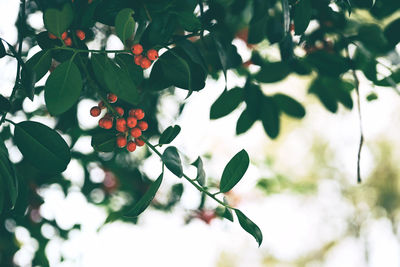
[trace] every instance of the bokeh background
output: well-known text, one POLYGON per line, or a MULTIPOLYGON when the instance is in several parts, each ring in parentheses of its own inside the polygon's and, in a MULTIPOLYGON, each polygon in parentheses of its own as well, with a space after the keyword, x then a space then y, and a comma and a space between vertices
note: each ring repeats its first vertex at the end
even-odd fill
MULTIPOLYGON (((204 157, 207 177, 217 182, 225 165, 233 155, 243 148, 250 154, 251 164, 243 179, 227 197, 229 202, 243 210, 262 230, 264 237, 263 245, 259 249, 252 237, 243 231, 238 224, 215 218, 207 213, 199 219, 191 212, 197 209, 201 197, 194 188, 185 183, 181 201, 169 211, 152 207, 144 212, 135 224, 117 221, 104 225, 108 210, 99 204, 105 196, 103 190, 93 190, 87 199, 81 191, 85 180, 85 172, 80 163, 74 159, 62 175, 71 185, 66 192, 57 181, 37 189, 44 202, 30 216, 32 221, 48 220, 55 223, 43 223, 38 231, 48 241, 44 252, 51 266, 122 266, 214 266, 218 267, 261 266, 287 267, 291 266, 362 267, 400 266, 400 183, 399 163, 400 97, 392 89, 373 87, 365 80, 361 79, 361 96, 362 124, 366 141, 361 154, 361 174, 364 182, 356 184, 357 151, 360 136, 357 108, 350 111, 341 107, 336 115, 326 111, 314 96, 306 94, 311 77, 291 75, 282 82, 264 86, 265 92, 284 91, 304 104, 307 110, 306 118, 300 121, 283 116, 281 135, 274 141, 268 139, 259 121, 249 131, 239 136, 234 135, 236 122, 244 106, 224 118, 214 121, 209 120, 210 107, 224 89, 224 78, 208 81, 205 89, 185 100, 186 91, 164 92, 158 105, 160 130, 174 124, 180 124, 182 131, 174 143, 185 156, 184 162, 190 164, 199 154, 204 157), (378 92, 379 99, 368 103, 364 98, 373 91, 378 92), (185 105, 181 113, 180 108, 184 101, 185 105), (65 237, 59 229, 65 230, 65 237)), ((36 266, 31 262, 40 245, 26 228, 9 219, 5 223, 5 228, 12 234, 19 249, 13 257, 16 266, 36 266)), ((0 36, 13 44, 18 40, 15 25, 19 4, 16 0, 0 0, 0 36)), ((7 96, 11 93, 16 62, 3 57, 0 61, 0 93, 7 96)), ((82 99, 78 106, 78 120, 81 127, 88 130, 97 126, 97 120, 89 116, 89 109, 97 102, 82 99)), ((112 175, 97 165, 89 166, 90 178, 94 183, 102 183, 111 189, 116 182, 112 175)), ((151 180, 159 175, 161 166, 157 157, 149 156, 139 167, 151 180)), ((162 203, 168 199, 171 186, 180 181, 169 172, 154 201, 162 203)), ((90 137, 83 137, 74 146, 74 152, 91 154, 90 137)), ((23 104, 24 111, 32 111, 44 104, 43 93, 32 102, 26 99, 23 104)), ((252 54, 244 42, 238 39, 233 42, 245 62, 252 54)), ((34 29, 43 28, 42 13, 33 13, 27 19, 34 29)), ((228 87, 243 86, 246 81, 228 71, 228 87)), ((8 142, 11 160, 17 164, 23 158, 17 148, 8 142)), ((115 194, 110 201, 115 210, 126 202, 124 194, 115 194)), ((122 49, 122 44, 116 36, 110 36, 107 49, 122 49)), ((49 116, 34 116, 33 120, 41 121, 52 128, 56 124, 49 116)), ((210 201, 205 204, 208 211, 217 207, 210 201)), ((25 120, 23 113, 15 115, 14 121, 25 120)), ((87 45, 96 49, 100 44, 95 40, 87 45)), ((29 52, 28 58, 41 49, 34 47, 29 52)), ((265 45, 265 49, 269 54, 279 53, 265 45)), ((195 176, 195 169, 187 167, 185 171, 195 176)))

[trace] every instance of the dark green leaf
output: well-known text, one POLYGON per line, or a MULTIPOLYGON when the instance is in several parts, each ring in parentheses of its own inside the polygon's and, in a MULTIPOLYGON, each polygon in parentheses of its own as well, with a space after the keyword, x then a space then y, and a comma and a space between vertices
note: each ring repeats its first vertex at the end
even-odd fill
POLYGON ((220 191, 224 193, 230 191, 241 179, 247 170, 249 165, 249 157, 246 151, 242 150, 236 154, 228 163, 225 167, 221 178, 220 185, 220 191))
POLYGON ((169 126, 161 135, 159 140, 159 144, 168 144, 172 142, 180 132, 181 131, 181 127, 178 125, 174 125, 176 126, 169 126))
POLYGON ((279 107, 280 110, 284 112, 288 115, 297 118, 302 118, 304 117, 306 112, 305 111, 304 107, 298 102, 294 99, 286 95, 278 93, 273 96, 274 101, 276 102, 279 107))
POLYGON ((337 111, 338 107, 337 100, 331 89, 329 84, 328 84, 322 79, 315 79, 312 83, 309 89, 309 92, 315 94, 320 100, 323 104, 330 112, 334 113, 337 111))
POLYGON ((207 65, 204 58, 203 54, 202 54, 197 46, 192 42, 185 39, 184 40, 178 41, 177 44, 185 53, 187 55, 188 55, 193 62, 201 66, 205 73, 206 71, 207 73, 207 65))
POLYGON ((65 170, 71 158, 69 147, 61 136, 57 132, 46 126, 40 123, 31 121, 25 121, 15 125, 14 137, 14 141, 24 157, 27 160, 38 169, 48 173, 58 173, 65 170))
POLYGON ((243 100, 243 89, 239 87, 236 87, 228 91, 224 91, 220 96, 213 104, 211 107, 210 112, 210 119, 217 119, 227 115, 233 111, 243 100))
POLYGON ((277 137, 279 133, 280 127, 279 108, 273 99, 274 98, 268 97, 264 97, 261 113, 260 117, 265 131, 269 137, 273 139, 277 137))
POLYGON ((101 152, 113 152, 116 147, 116 133, 112 132, 104 132, 96 134, 92 135, 91 145, 96 151, 101 152))
POLYGON ((118 65, 120 66, 122 71, 126 72, 127 76, 131 78, 135 85, 139 85, 142 82, 143 78, 143 69, 139 66, 134 63, 134 57, 128 54, 119 54, 115 56, 115 60, 118 65))
POLYGON ((132 104, 136 104, 139 100, 139 95, 136 86, 133 81, 128 72, 130 71, 124 70, 119 67, 109 58, 105 55, 93 54, 91 58, 91 63, 97 79, 100 82, 106 85, 107 89, 118 96, 120 98, 132 104))
POLYGON ((257 85, 250 83, 246 83, 245 87, 244 88, 244 97, 246 105, 246 108, 249 114, 253 119, 253 120, 257 120, 258 119, 260 115, 263 102, 264 95, 261 91, 261 88, 257 85))
POLYGON ((11 105, 8 99, 1 95, 0 96, 0 112, 7 112, 11 109, 11 105))
POLYGON ((167 148, 166 148, 162 155, 162 160, 166 167, 174 174, 178 177, 180 178, 183 176, 183 172, 181 162, 178 151, 176 147, 171 146, 167 148))
POLYGON ((61 38, 62 33, 66 31, 71 24, 73 20, 74 16, 73 10, 71 4, 67 3, 63 6, 62 10, 55 9, 53 8, 49 8, 44 11, 43 18, 44 24, 47 30, 53 34, 61 38))
POLYGON ((176 15, 178 16, 178 20, 180 24, 186 31, 191 32, 195 32, 201 29, 201 23, 199 19, 191 12, 180 12, 176 15))
POLYGON ((205 185, 205 181, 206 175, 203 166, 203 162, 201 158, 202 157, 198 157, 191 165, 196 167, 197 168, 197 172, 196 179, 201 186, 205 185))
POLYGON ((236 129, 236 134, 238 135, 243 133, 250 129, 256 120, 255 118, 251 116, 247 109, 243 111, 239 118, 237 122, 236 129))
POLYGON ((26 68, 33 70, 36 75, 36 82, 40 80, 49 70, 51 66, 52 61, 51 54, 49 50, 41 50, 29 59, 25 64, 26 68))
POLYGON ((129 8, 125 8, 120 11, 117 15, 115 21, 115 28, 117 36, 121 39, 122 43, 123 43, 133 35, 135 28, 135 22, 133 18, 134 11, 133 10, 129 8))
POLYGON ((379 86, 390 87, 396 87, 396 86, 400 81, 400 70, 397 70, 390 75, 386 77, 385 78, 378 81, 375 81, 374 84, 379 86))
POLYGON ((4 58, 2 57, 6 56, 6 50, 3 43, 1 39, 0 40, 0 58, 4 58))
POLYGON ((225 210, 223 214, 223 217, 227 219, 232 222, 233 222, 234 219, 233 216, 231 209, 227 208, 225 208, 225 210))
POLYGON ((46 82, 45 87, 45 96, 46 106, 51 115, 59 115, 63 113, 73 106, 77 101, 81 93, 82 88, 83 84, 80 72, 78 68, 75 64, 72 59, 60 64, 50 75, 46 82))
POLYGON ((394 48, 400 41, 400 18, 393 21, 388 25, 386 27, 384 30, 384 34, 390 45, 394 48))
POLYGON ((311 19, 312 9, 311 4, 311 0, 299 0, 294 6, 294 17, 295 33, 296 35, 300 35, 304 33, 308 26, 311 19))
POLYGON ((7 190, 7 194, 10 198, 12 208, 15 206, 18 195, 18 185, 16 173, 13 165, 8 158, 7 154, 2 151, 0 151, 0 179, 2 179, 6 186, 7 190))
POLYGON ((211 37, 215 45, 219 61, 220 65, 221 64, 225 79, 225 82, 227 82, 227 78, 228 60, 229 60, 228 57, 227 52, 224 48, 222 44, 218 38, 215 34, 210 34, 211 37))
POLYGON ((255 76, 255 78, 259 81, 263 83, 272 83, 277 82, 285 78, 290 72, 291 71, 288 65, 284 62, 265 62, 261 68, 261 69, 255 76))
POLYGON ((373 93, 368 94, 366 98, 368 102, 369 101, 370 103, 370 101, 374 101, 374 100, 378 99, 378 98, 377 94, 376 94, 372 92, 373 93))
POLYGON ((235 212, 241 226, 244 230, 253 236, 256 240, 259 246, 261 245, 263 238, 262 233, 258 226, 253 222, 239 210, 235 208, 235 212))
POLYGON ((149 205, 154 198, 162 182, 163 178, 163 174, 161 174, 150 186, 149 188, 139 201, 134 205, 132 209, 127 212, 124 216, 129 217, 136 217, 140 215, 149 205))
POLYGON ((388 43, 379 25, 375 24, 364 24, 359 28, 358 33, 358 40, 360 40, 366 48, 374 53, 384 53, 388 51, 389 49, 388 43))
POLYGON ((307 55, 306 60, 311 65, 321 74, 330 75, 328 76, 336 77, 345 72, 349 70, 350 66, 349 65, 349 61, 338 54, 319 50, 307 55))
POLYGON ((267 27, 269 17, 268 10, 270 8, 270 4, 269 1, 258 0, 254 0, 253 3, 253 15, 249 25, 248 34, 248 43, 253 44, 259 43, 260 42, 266 37, 267 27))

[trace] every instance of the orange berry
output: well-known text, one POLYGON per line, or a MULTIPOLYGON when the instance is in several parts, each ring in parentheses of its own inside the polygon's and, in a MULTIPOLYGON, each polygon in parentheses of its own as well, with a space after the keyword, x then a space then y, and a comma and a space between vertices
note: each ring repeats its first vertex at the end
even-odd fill
POLYGON ((136 143, 132 141, 129 141, 127 145, 127 150, 130 152, 132 152, 136 150, 136 143))
POLYGON ((133 117, 128 117, 127 120, 127 126, 130 128, 134 128, 137 124, 137 119, 133 117))
POLYGON ((81 30, 76 30, 76 35, 82 42, 86 37, 85 32, 81 30))
POLYGON ((139 127, 141 131, 146 131, 148 128, 148 123, 144 121, 140 121, 138 124, 138 128, 139 127))
POLYGON ((130 117, 134 117, 135 115, 135 109, 131 109, 130 111, 129 109, 129 115, 130 117))
POLYGON ((116 140, 117 144, 118 147, 121 148, 125 147, 127 143, 127 140, 125 136, 118 136, 116 140))
POLYGON ((123 116, 124 112, 124 109, 120 107, 115 107, 115 111, 121 116, 123 116))
POLYGON ((136 109, 134 113, 134 116, 139 120, 143 119, 145 116, 145 114, 142 109, 136 109))
POLYGON ((138 44, 134 44, 131 48, 132 53, 136 55, 140 55, 143 51, 143 49, 142 45, 138 44))
POLYGON ((140 62, 140 66, 144 69, 146 69, 150 67, 151 66, 151 62, 148 58, 144 57, 143 57, 140 62))
POLYGON ((68 37, 68 39, 67 37, 64 41, 65 45, 70 46, 72 45, 72 39, 68 37))
POLYGON ((90 112, 91 116, 96 117, 98 117, 100 115, 101 111, 101 109, 97 106, 95 106, 91 108, 90 112))
POLYGON ((48 35, 50 39, 57 39, 57 36, 49 32, 48 35))
POLYGON ((102 118, 104 119, 103 124, 103 128, 106 129, 111 129, 113 125, 113 121, 111 119, 107 118, 102 118))
POLYGON ((115 94, 111 93, 110 92, 107 96, 108 102, 110 103, 114 103, 116 102, 118 98, 115 94))
POLYGON ((66 40, 68 36, 67 32, 63 32, 61 36, 62 40, 66 40))
POLYGON ((126 120, 122 118, 120 118, 116 120, 116 127, 117 131, 121 132, 125 132, 127 128, 126 125, 126 120))
POLYGON ((143 57, 142 55, 135 55, 134 57, 134 61, 136 65, 140 66, 141 65, 141 61, 143 57))
POLYGON ((141 136, 142 134, 141 130, 138 128, 134 128, 132 129, 131 129, 130 133, 133 138, 137 138, 141 136))
POLYGON ((140 139, 135 139, 135 141, 136 145, 140 147, 144 145, 146 143, 142 140, 140 139))
POLYGON ((158 57, 158 53, 155 49, 151 49, 147 51, 147 55, 148 59, 149 59, 153 61, 157 59, 158 57))
POLYGON ((101 101, 98 103, 98 107, 101 109, 104 109, 105 107, 105 105, 103 101, 101 101))

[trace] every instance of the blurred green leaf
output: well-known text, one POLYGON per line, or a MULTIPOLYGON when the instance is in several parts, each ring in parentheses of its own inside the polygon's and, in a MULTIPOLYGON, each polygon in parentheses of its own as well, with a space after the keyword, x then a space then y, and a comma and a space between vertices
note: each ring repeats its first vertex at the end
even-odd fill
POLYGON ((266 83, 272 83, 277 82, 285 78, 291 71, 288 65, 284 62, 266 62, 261 66, 261 70, 255 75, 255 77, 259 82, 266 83))
POLYGON ((386 27, 384 30, 384 35, 388 41, 392 48, 394 48, 400 41, 400 18, 397 19, 393 21, 388 25, 386 27))
POLYGON ((210 109, 210 119, 217 119, 227 115, 237 108, 239 104, 243 101, 243 89, 239 87, 236 87, 228 91, 224 90, 224 91, 212 105, 210 109))
POLYGON ((277 137, 279 133, 280 129, 280 127, 279 108, 275 102, 272 97, 264 97, 263 99, 263 103, 261 112, 260 117, 265 131, 269 137, 273 139, 277 137))
POLYGON ((298 102, 294 99, 286 95, 278 93, 273 96, 273 100, 276 102, 279 107, 279 109, 288 115, 297 118, 302 118, 304 117, 306 113, 304 107, 298 102))
POLYGON ((7 98, 6 98, 2 95, 0 95, 0 112, 8 112, 11 108, 11 104, 7 98))
POLYGON ((202 27, 200 20, 191 12, 178 12, 177 14, 178 20, 180 24, 186 31, 191 32, 195 32, 201 29, 201 25, 202 27))
POLYGON ((295 28, 295 33, 296 35, 300 35, 304 33, 308 26, 310 22, 312 14, 312 11, 311 0, 299 0, 294 6, 294 12, 293 17, 295 28))
POLYGON ((247 109, 245 110, 244 110, 238 119, 236 127, 236 134, 238 135, 243 133, 250 129, 256 120, 255 118, 251 116, 247 109))

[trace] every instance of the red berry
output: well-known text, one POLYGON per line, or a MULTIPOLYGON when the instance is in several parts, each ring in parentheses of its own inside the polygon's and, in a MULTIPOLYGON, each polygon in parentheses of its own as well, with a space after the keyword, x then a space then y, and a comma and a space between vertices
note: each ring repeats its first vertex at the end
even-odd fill
POLYGON ((98 122, 99 127, 104 128, 104 123, 105 119, 103 118, 101 118, 98 122))
POLYGON ((49 32, 48 35, 50 39, 57 39, 57 36, 49 32))
POLYGON ((93 0, 88 0, 88 4, 91 4, 93 0))
POLYGON ((66 40, 68 36, 67 32, 63 32, 61 36, 62 40, 66 40))
POLYGON ((135 115, 135 109, 131 109, 130 111, 129 109, 129 115, 130 117, 134 117, 135 115))
POLYGON ((111 113, 106 113, 104 116, 105 119, 109 119, 113 121, 113 117, 111 113))
POLYGON ((135 139, 135 141, 136 145, 140 147, 144 145, 146 143, 142 140, 140 139, 135 139))
POLYGON ((130 152, 132 152, 136 150, 136 143, 132 141, 129 141, 127 145, 127 150, 130 152))
POLYGON ((158 53, 155 49, 151 49, 147 51, 147 55, 148 59, 149 59, 153 61, 157 59, 158 57, 158 53))
POLYGON ((122 148, 126 146, 127 142, 127 140, 125 136, 118 136, 116 142, 117 142, 117 146, 120 148, 122 148))
POLYGON ((85 32, 81 30, 76 30, 76 35, 82 42, 86 37, 85 32))
POLYGON ((66 46, 71 46, 72 44, 72 39, 68 37, 68 38, 65 39, 64 42, 66 46))
POLYGON ((112 120, 108 118, 104 118, 103 127, 105 129, 111 129, 113 125, 113 121, 112 120))
POLYGON ((123 116, 124 112, 124 109, 120 107, 115 107, 115 111, 121 116, 123 116))
POLYGON ((138 124, 138 126, 141 130, 142 131, 146 131, 148 128, 148 123, 144 121, 140 121, 138 124))
POLYGON ((134 113, 134 116, 139 120, 143 119, 145 115, 145 114, 142 109, 136 109, 134 113))
POLYGON ((142 55, 135 55, 134 57, 134 61, 136 65, 140 66, 141 65, 141 61, 143 57, 142 55))
POLYGON ((131 48, 132 53, 136 55, 140 55, 143 51, 143 49, 142 45, 138 44, 134 44, 131 48))
POLYGON ((101 101, 98 103, 98 107, 101 109, 104 109, 105 107, 105 105, 103 101, 101 101))
POLYGON ((127 120, 127 126, 130 128, 134 128, 137 124, 137 119, 133 117, 128 117, 127 120))
POLYGON ((101 109, 97 106, 95 106, 91 108, 90 112, 91 116, 96 117, 98 117, 100 115, 101 111, 101 109))
POLYGON ((141 136, 142 134, 141 130, 138 128, 133 128, 130 133, 133 138, 137 138, 141 136))
POLYGON ((116 123, 116 127, 117 131, 121 132, 125 132, 127 128, 126 127, 126 120, 122 118, 118 118, 120 119, 117 119, 116 123))
POLYGON ((140 66, 144 69, 146 69, 150 67, 151 66, 151 62, 148 58, 144 57, 143 57, 140 62, 140 66))
POLYGON ((111 93, 110 92, 107 96, 108 102, 110 103, 114 103, 116 102, 118 98, 115 94, 111 93))

